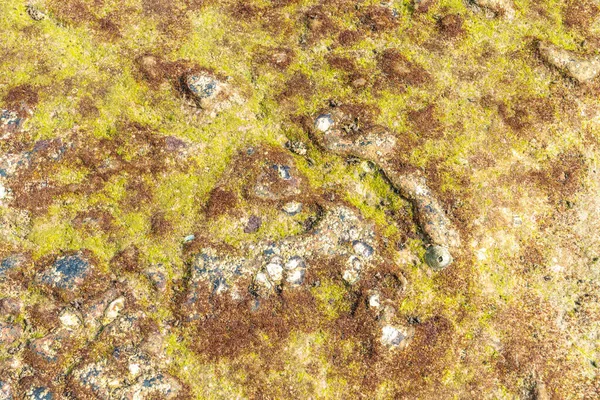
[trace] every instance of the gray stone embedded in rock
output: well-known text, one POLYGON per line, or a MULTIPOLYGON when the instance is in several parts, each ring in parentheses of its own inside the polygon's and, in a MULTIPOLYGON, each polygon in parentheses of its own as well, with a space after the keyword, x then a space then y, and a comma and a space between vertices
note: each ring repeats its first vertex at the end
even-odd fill
POLYGON ((13 394, 13 390, 9 383, 4 381, 0 381, 0 399, 7 400, 13 400, 14 398, 13 394))
POLYGON ((444 247, 436 245, 432 245, 426 250, 425 257, 426 262, 432 269, 437 270, 441 270, 445 268, 450 265, 454 261, 448 249, 444 247))
POLYGON ((69 307, 62 309, 59 315, 59 319, 62 325, 66 328, 72 330, 79 328, 82 324, 82 318, 79 312, 69 307))
POLYGON ((380 341, 386 346, 398 346, 405 338, 401 331, 393 326, 387 325, 382 328, 382 335, 380 341))
POLYGON ((27 393, 25 399, 30 400, 54 400, 55 398, 54 394, 49 388, 43 387, 34 387, 36 388, 31 388, 27 393))
POLYGON ((282 281, 283 277, 283 267, 281 261, 277 256, 266 265, 265 269, 268 275, 271 282, 278 284, 282 281))
POLYGON ((250 216, 246 225, 244 228, 244 233, 253 233, 257 232, 260 228, 262 224, 262 219, 255 215, 251 215, 253 216, 250 216))
POLYGON ((342 277, 348 284, 352 285, 356 283, 360 278, 360 273, 362 268, 362 264, 360 260, 355 256, 351 256, 347 262, 348 266, 346 270, 343 271, 342 277))
POLYGON ((7 136, 16 131, 19 130, 22 124, 22 118, 20 118, 17 112, 10 110, 2 109, 0 112, 0 139, 6 138, 7 136))
POLYGON ((217 95, 221 89, 220 88, 220 82, 216 79, 206 73, 201 73, 197 74, 192 74, 188 75, 185 79, 186 86, 193 95, 200 99, 208 99, 217 95))
POLYGON ((352 244, 354 250, 356 254, 362 256, 360 257, 368 258, 372 256, 374 252, 373 247, 363 241, 358 240, 354 240, 352 244))
POLYGON ((288 149, 295 154, 302 156, 306 155, 308 150, 306 144, 300 141, 287 141, 285 145, 287 149, 288 149))
POLYGON ((292 177, 290 173, 291 168, 289 166, 285 165, 274 164, 273 167, 278 173, 280 178, 284 180, 288 180, 292 179, 292 177))
POLYGON ((32 5, 28 5, 26 8, 27 14, 35 21, 40 21, 44 19, 45 19, 46 15, 41 11, 39 9, 32 5))
POLYGON ((299 268, 305 268, 306 264, 303 258, 299 256, 292 256, 285 264, 285 269, 288 270, 293 270, 299 268))
POLYGON ((80 283, 86 275, 88 275, 91 269, 91 264, 79 254, 60 257, 54 264, 42 274, 41 282, 50 286, 61 289, 70 289, 80 283))
POLYGON ((286 282, 293 286, 298 286, 302 284, 304 282, 306 271, 304 268, 298 268, 291 271, 288 271, 286 277, 286 282))
POLYGON ((303 258, 299 256, 293 256, 285 263, 284 267, 286 271, 286 282, 292 286, 298 286, 303 284, 305 278, 306 270, 306 264, 303 258))
POLYGON ((316 130, 322 132, 326 132, 332 128, 334 124, 334 121, 331 115, 332 114, 322 114, 317 117, 315 121, 314 126, 316 130))
POLYGON ((287 214, 291 216, 297 215, 301 212, 303 207, 302 203, 294 201, 293 201, 286 203, 281 209, 287 214))

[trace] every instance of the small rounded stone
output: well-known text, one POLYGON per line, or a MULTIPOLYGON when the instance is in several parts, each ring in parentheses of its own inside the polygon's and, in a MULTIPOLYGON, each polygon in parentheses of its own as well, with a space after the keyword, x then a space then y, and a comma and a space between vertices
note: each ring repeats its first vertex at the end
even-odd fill
POLYGON ((195 239, 195 235, 194 234, 190 234, 190 235, 185 236, 183 240, 184 243, 188 243, 194 240, 195 239))
POLYGON ((119 315, 121 311, 125 306, 125 297, 119 297, 110 303, 107 307, 105 311, 104 317, 107 324, 111 322, 116 319, 119 315))
POLYGON ((284 180, 291 180, 292 178, 291 174, 290 173, 291 168, 289 166, 276 164, 272 166, 278 173, 280 178, 284 180))
POLYGON ((305 268, 306 264, 303 258, 299 256, 293 256, 286 262, 285 267, 286 270, 293 270, 299 268, 305 268))
POLYGON ((292 201, 285 204, 284 205, 282 209, 285 213, 291 216, 293 216, 299 214, 302 210, 302 203, 294 201, 292 201))
POLYGON ((382 335, 380 339, 381 343, 385 346, 390 347, 395 347, 400 345, 406 337, 399 329, 391 325, 387 325, 382 328, 382 335))
POLYGON ((355 252, 357 254, 365 258, 368 258, 372 256, 374 252, 373 248, 369 245, 363 241, 355 240, 352 245, 355 252))
POLYGON ((380 292, 374 292, 369 296, 368 301, 368 303, 369 307, 375 309, 379 309, 381 306, 380 292))
POLYGON ((35 21, 39 21, 43 20, 46 16, 45 13, 44 13, 35 7, 31 5, 28 5, 26 9, 27 12, 30 17, 35 21))
POLYGON ((348 284, 352 285, 356 283, 360 278, 360 273, 362 266, 360 260, 355 256, 351 256, 348 260, 349 267, 344 271, 342 277, 348 284))
POLYGON ((77 312, 69 308, 64 308, 59 315, 59 319, 64 327, 68 329, 74 329, 78 328, 81 324, 81 319, 77 312))
POLYGON ((334 124, 334 121, 330 114, 321 114, 316 118, 314 126, 316 130, 317 130, 324 133, 331 129, 334 124))
POLYGON ((297 268, 287 273, 286 281, 293 286, 297 286, 301 285, 304 281, 305 273, 305 269, 301 268, 297 268))
POLYGON ((453 260, 451 255, 448 249, 444 247, 436 245, 433 245, 428 248, 425 254, 425 261, 432 269, 437 270, 441 270, 445 268, 451 264, 453 260))
POLYGON ((263 272, 258 272, 255 277, 254 282, 258 285, 265 288, 270 289, 273 287, 273 286, 267 275, 263 272))
POLYGON ((273 282, 278 283, 283 279, 283 268, 280 263, 276 262, 270 262, 265 268, 269 276, 269 277, 273 282))
POLYGON ((257 232, 260 228, 262 224, 262 219, 255 215, 251 215, 253 216, 250 216, 246 225, 244 228, 244 233, 253 233, 257 232))
POLYGON ((128 367, 130 374, 135 377, 139 376, 139 375, 141 372, 141 368, 139 363, 130 363, 128 367))
POLYGON ((201 99, 209 98, 217 93, 218 87, 218 81, 209 76, 204 74, 198 75, 191 75, 187 77, 186 82, 187 86, 192 93, 196 96, 201 99))

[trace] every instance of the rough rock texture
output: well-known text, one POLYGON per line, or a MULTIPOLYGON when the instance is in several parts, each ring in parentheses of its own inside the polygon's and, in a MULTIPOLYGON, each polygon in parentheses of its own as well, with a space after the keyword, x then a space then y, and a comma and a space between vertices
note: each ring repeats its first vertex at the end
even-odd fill
POLYGON ((560 70, 570 77, 581 83, 585 83, 594 79, 600 74, 600 57, 585 57, 579 56, 572 52, 563 49, 549 43, 539 42, 539 50, 540 54, 545 61, 556 68, 560 70))
POLYGON ((514 6, 512 0, 474 0, 473 2, 477 5, 484 8, 489 10, 498 16, 506 19, 511 20, 515 18, 515 11, 514 6))
POLYGON ((599 1, 447 0, 357 1, 343 0, 0 0, 0 399, 597 399, 600 392, 600 287, 599 70, 600 26, 599 1))

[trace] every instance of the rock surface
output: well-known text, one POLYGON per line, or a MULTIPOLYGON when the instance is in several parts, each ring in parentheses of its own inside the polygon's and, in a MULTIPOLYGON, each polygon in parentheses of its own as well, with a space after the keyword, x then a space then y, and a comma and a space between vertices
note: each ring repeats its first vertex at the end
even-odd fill
POLYGON ((394 1, 170 1, 5 0, 0 17, 0 399, 516 399, 596 399, 599 391, 600 181, 598 176, 600 108, 598 101, 598 1, 428 0, 394 1))

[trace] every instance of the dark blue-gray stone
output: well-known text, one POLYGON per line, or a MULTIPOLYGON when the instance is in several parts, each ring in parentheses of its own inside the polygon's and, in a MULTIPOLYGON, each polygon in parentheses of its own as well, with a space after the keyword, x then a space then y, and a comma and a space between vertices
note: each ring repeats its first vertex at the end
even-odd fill
POLYGON ((71 289, 77 280, 87 275, 91 267, 88 261, 76 254, 59 258, 50 269, 45 271, 42 277, 42 282, 51 286, 62 289, 71 289))

